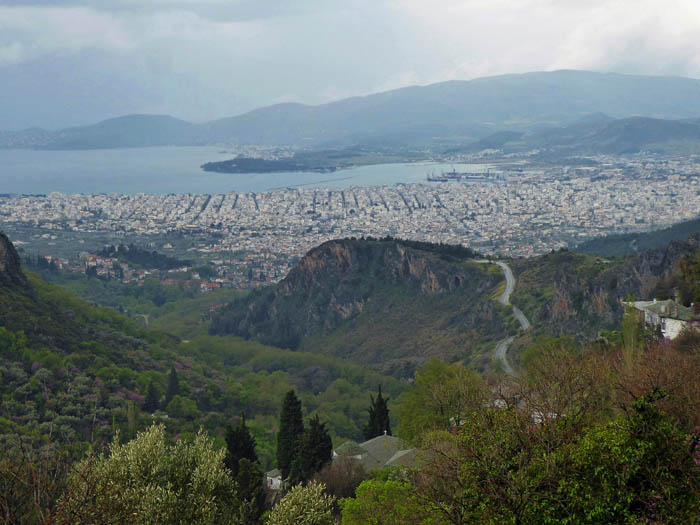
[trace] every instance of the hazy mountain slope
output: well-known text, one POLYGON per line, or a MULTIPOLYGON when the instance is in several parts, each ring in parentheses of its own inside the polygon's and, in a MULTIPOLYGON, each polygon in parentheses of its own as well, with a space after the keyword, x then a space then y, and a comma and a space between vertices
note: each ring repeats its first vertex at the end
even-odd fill
POLYGON ((506 153, 538 149, 545 154, 573 155, 590 154, 628 154, 642 151, 669 152, 700 152, 700 123, 696 120, 671 120, 642 117, 630 117, 619 119, 599 118, 576 122, 569 125, 525 132, 497 132, 466 146, 450 150, 454 152, 476 152, 488 149, 498 149, 506 153))
POLYGON ((492 299, 503 278, 502 271, 494 266, 492 271, 487 267, 469 261, 473 254, 465 249, 392 240, 355 240, 347 239, 327 242, 306 254, 295 268, 277 285, 250 295, 233 303, 212 322, 212 333, 229 333, 271 344, 341 356, 399 376, 410 376, 415 366, 432 355, 451 360, 465 359, 482 368, 486 363, 477 363, 481 351, 492 348, 489 343, 505 336, 508 311, 492 299))
MULTIPOLYGON (((379 141, 397 143, 408 141, 434 142, 448 139, 468 143, 494 132, 507 130, 520 131, 538 124, 560 125, 593 113, 601 112, 616 118, 639 116, 672 119, 700 117, 700 81, 688 78, 640 76, 565 70, 480 78, 468 81, 453 81, 424 86, 415 86, 359 97, 353 97, 322 105, 282 104, 261 108, 241 115, 196 125, 165 117, 133 116, 110 120, 96 125, 57 132, 51 142, 38 132, 36 146, 58 148, 142 146, 169 144, 224 143, 291 144, 311 146, 379 141)), ((2 136, 2 145, 12 147, 12 135, 2 136)), ((16 138, 15 145, 29 145, 25 136, 16 138)))
POLYGON ((695 141, 700 141, 700 127, 697 123, 680 121, 654 119, 641 117, 635 117, 610 122, 601 129, 583 141, 582 147, 590 150, 605 153, 634 153, 644 149, 661 147, 663 143, 686 140, 695 141))
POLYGON ((625 256, 663 247, 672 241, 686 239, 690 234, 700 233, 700 218, 676 224, 667 228, 648 232, 613 235, 596 238, 582 243, 575 247, 576 251, 610 257, 616 257, 625 256))
POLYGON ((700 115, 700 80, 672 77, 652 77, 572 71, 555 71, 481 78, 469 81, 453 81, 425 86, 416 86, 360 97, 355 97, 319 106, 283 105, 275 106, 217 122, 216 135, 221 139, 242 140, 247 126, 262 124, 276 125, 275 129, 267 129, 269 139, 278 142, 294 142, 301 137, 308 143, 350 137, 365 139, 400 133, 430 137, 464 137, 487 134, 489 129, 523 129, 535 123, 563 123, 588 114, 600 112, 616 117, 641 115, 665 118, 682 118, 700 115))
POLYGON ((169 145, 190 145, 199 142, 200 131, 198 126, 166 115, 129 115, 103 121, 93 125, 66 129, 56 133, 53 140, 44 147, 48 149, 81 149, 158 146, 169 145))

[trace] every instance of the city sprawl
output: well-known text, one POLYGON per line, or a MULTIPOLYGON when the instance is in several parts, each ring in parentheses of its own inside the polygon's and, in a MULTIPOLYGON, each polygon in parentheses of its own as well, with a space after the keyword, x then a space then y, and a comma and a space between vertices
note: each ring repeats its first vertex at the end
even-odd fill
POLYGON ((194 235, 199 241, 197 250, 203 253, 240 252, 254 255, 282 255, 285 260, 297 257, 326 240, 343 237, 388 236, 465 245, 487 253, 511 256, 533 256, 576 243, 585 238, 612 233, 654 229, 694 217, 700 209, 699 165, 691 161, 647 160, 613 161, 599 158, 597 167, 574 168, 562 167, 513 172, 501 182, 411 184, 335 189, 303 188, 280 189, 263 193, 234 193, 214 195, 173 194, 103 194, 93 195, 52 193, 47 196, 16 196, 0 199, 0 217, 5 224, 22 223, 43 229, 82 232, 106 232, 155 236, 180 232, 194 235))

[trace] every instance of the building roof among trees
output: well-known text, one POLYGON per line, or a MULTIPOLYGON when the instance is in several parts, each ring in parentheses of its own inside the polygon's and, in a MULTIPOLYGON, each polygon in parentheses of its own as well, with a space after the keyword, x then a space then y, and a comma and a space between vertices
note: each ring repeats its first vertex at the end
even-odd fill
POLYGON ((335 456, 349 456, 353 457, 360 456, 359 460, 366 469, 379 468, 386 466, 413 466, 415 463, 415 449, 410 448, 406 448, 406 444, 400 439, 389 435, 381 435, 360 444, 350 441, 346 441, 335 450, 335 456))

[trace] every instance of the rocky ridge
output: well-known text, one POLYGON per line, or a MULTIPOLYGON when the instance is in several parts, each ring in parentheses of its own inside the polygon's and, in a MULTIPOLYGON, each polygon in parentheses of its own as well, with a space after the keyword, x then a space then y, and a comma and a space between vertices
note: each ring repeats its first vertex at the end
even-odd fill
POLYGON ((213 320, 212 333, 230 333, 269 344, 295 349, 318 350, 372 364, 410 362, 409 368, 433 355, 449 358, 466 357, 476 343, 502 338, 507 307, 497 305, 492 296, 503 279, 502 272, 490 272, 486 266, 471 262, 473 252, 438 245, 418 244, 395 240, 363 240, 346 239, 327 242, 309 251, 277 286, 256 292, 232 305, 213 320))
POLYGON ((519 284, 513 296, 513 301, 528 314, 534 325, 542 331, 555 335, 571 334, 583 339, 593 339, 601 328, 611 329, 618 328, 624 311, 622 303, 629 295, 639 299, 650 299, 662 289, 670 277, 678 271, 678 264, 684 255, 696 252, 700 247, 700 234, 694 234, 681 241, 673 241, 663 248, 654 249, 621 261, 615 261, 568 251, 553 253, 529 260, 515 261, 513 265, 518 277, 519 284))
POLYGON ((0 284, 7 286, 16 286, 27 287, 27 280, 21 268, 20 258, 14 246, 5 234, 0 231, 0 284))

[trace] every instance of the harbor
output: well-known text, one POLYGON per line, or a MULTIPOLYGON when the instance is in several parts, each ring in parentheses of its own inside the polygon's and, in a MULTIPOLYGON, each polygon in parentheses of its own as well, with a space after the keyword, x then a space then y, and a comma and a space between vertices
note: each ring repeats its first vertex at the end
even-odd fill
POLYGON ((444 171, 437 175, 434 173, 430 173, 426 176, 427 182, 500 182, 505 181, 505 173, 493 171, 489 167, 486 172, 457 172, 453 166, 452 171, 444 171))

